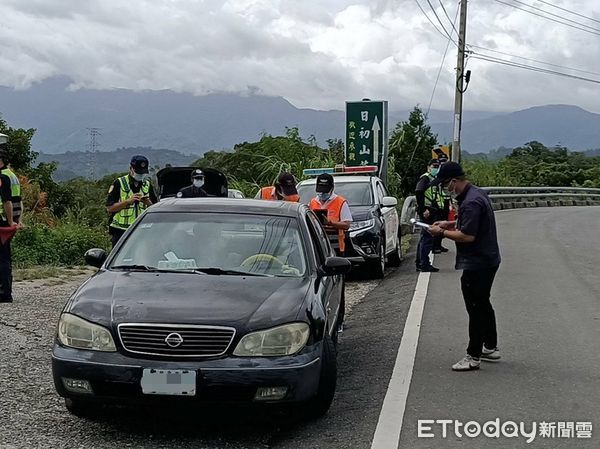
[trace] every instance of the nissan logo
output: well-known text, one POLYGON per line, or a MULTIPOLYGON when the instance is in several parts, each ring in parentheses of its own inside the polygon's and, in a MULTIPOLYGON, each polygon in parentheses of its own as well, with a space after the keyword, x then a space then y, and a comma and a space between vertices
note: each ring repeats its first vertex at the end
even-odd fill
POLYGON ((167 345, 172 348, 176 348, 180 346, 183 342, 184 341, 182 337, 179 333, 170 333, 164 340, 167 345))

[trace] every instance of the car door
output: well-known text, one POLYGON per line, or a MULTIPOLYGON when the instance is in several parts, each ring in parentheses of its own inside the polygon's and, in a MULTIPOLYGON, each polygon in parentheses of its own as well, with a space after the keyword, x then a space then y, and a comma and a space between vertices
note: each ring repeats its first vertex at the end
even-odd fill
MULTIPOLYGON (((327 316, 327 330, 331 336, 341 303, 341 299, 343 295, 343 277, 338 275, 336 276, 320 276, 317 282, 318 294, 320 298, 327 316)), ((322 266, 326 258, 336 256, 323 229, 319 221, 313 212, 307 211, 306 215, 306 219, 314 250, 317 260, 317 266, 322 266)))
POLYGON ((380 180, 376 180, 376 190, 378 199, 381 209, 382 217, 385 223, 386 241, 386 254, 392 251, 396 248, 398 236, 398 215, 396 207, 382 207, 383 197, 390 195, 387 190, 380 180))

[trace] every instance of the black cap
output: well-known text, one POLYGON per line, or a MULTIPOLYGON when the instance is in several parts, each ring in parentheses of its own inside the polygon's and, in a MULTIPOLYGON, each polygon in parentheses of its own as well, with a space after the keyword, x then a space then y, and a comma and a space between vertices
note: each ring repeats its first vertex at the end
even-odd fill
POLYGON ((448 162, 441 165, 436 178, 432 181, 431 185, 438 185, 452 179, 464 176, 465 174, 460 164, 453 162, 448 162))
POLYGON ((437 159, 431 159, 428 164, 430 166, 435 164, 439 164, 441 162, 437 159))
POLYGON ((196 178, 200 178, 204 177, 204 174, 202 170, 200 169, 194 169, 191 174, 191 178, 193 179, 196 178))
POLYGON ((327 193, 333 190, 334 184, 334 179, 332 175, 327 173, 324 173, 319 175, 316 179, 316 192, 321 193, 327 193))
POLYGON ((296 180, 294 176, 290 173, 282 173, 279 177, 277 183, 280 189, 280 192, 285 196, 297 195, 298 193, 296 187, 296 180))
POLYGON ((149 171, 148 165, 149 167, 148 159, 144 156, 140 155, 137 155, 133 156, 130 163, 135 172, 139 174, 147 174, 149 171))

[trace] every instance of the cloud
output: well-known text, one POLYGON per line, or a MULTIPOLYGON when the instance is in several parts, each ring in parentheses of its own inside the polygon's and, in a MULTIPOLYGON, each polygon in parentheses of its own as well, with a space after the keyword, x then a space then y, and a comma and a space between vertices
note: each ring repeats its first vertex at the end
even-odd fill
MULTIPOLYGON (((438 34, 413 0, 194 0, 106 0, 49 2, 45 0, 3 0, 4 26, 0 27, 0 85, 24 88, 52 76, 63 75, 73 80, 73 87, 148 89, 170 89, 194 93, 259 91, 264 94, 282 96, 301 107, 342 109, 345 100, 367 97, 389 99, 391 109, 405 109, 417 104, 428 105, 447 41, 438 34)), ((589 56, 600 54, 600 41, 597 36, 560 25, 490 1, 470 3, 467 41, 489 49, 600 73, 600 60, 589 56)), ((508 110, 546 103, 572 103, 597 111, 596 85, 472 59, 467 64, 474 74, 465 98, 467 109, 508 110)), ((452 109, 456 47, 451 45, 442 69, 433 108, 452 109)), ((594 0, 572 0, 557 4, 599 18, 599 8, 594 0)), ((528 64, 535 63, 473 48, 474 52, 528 64)), ((431 1, 448 31, 451 26, 439 4, 431 1)), ((454 18, 456 3, 443 0, 449 15, 454 18)), ((432 21, 436 20, 425 0, 420 0, 432 21)), ((569 72, 592 78, 600 79, 600 75, 569 72)), ((582 17, 571 16, 572 20, 585 21, 582 17)), ((567 71, 555 66, 552 70, 567 71)))

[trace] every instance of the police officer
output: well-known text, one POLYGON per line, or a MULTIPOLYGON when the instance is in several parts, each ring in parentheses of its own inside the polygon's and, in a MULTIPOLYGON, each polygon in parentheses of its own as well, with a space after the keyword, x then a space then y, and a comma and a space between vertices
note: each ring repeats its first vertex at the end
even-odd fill
MULTIPOLYGON (((443 199, 444 206, 443 210, 440 214, 436 219, 436 221, 440 220, 448 220, 450 208, 451 200, 450 195, 438 186, 439 192, 443 199)), ((433 242, 433 254, 439 254, 448 252, 449 250, 442 245, 443 238, 436 236, 433 242)), ((447 156, 443 153, 438 156, 438 161, 440 169, 444 163, 448 162, 447 156)))
POLYGON ((209 196, 203 187, 205 182, 204 172, 200 169, 194 169, 191 174, 192 185, 180 189, 176 196, 178 198, 188 198, 207 197, 209 196))
POLYGON ((468 181, 462 168, 458 163, 448 162, 441 167, 434 184, 438 183, 454 197, 459 205, 457 221, 443 221, 435 223, 429 230, 432 235, 447 238, 456 242, 456 269, 464 270, 461 277, 461 287, 469 319, 469 342, 466 356, 451 367, 456 371, 466 371, 479 369, 481 359, 492 360, 501 359, 497 344, 497 334, 495 313, 490 301, 490 295, 493 282, 501 261, 494 212, 491 202, 485 191, 473 185, 468 181))
MULTIPOLYGON (((440 166, 438 159, 431 159, 427 168, 427 172, 420 177, 415 190, 417 205, 417 210, 420 220, 426 223, 431 224, 442 219, 442 215, 444 207, 444 199, 441 194, 440 189, 437 185, 431 185, 437 174, 440 166)), ((416 270, 424 272, 439 272, 438 268, 430 264, 429 253, 433 250, 434 244, 434 237, 423 228, 417 248, 416 263, 416 270)))
POLYGON ((150 181, 147 177, 148 171, 148 159, 141 155, 136 155, 131 158, 129 173, 115 180, 109 189, 106 204, 108 213, 110 214, 109 225, 109 230, 113 246, 115 246, 120 238, 128 228, 146 208, 157 202, 157 199, 150 181))
MULTIPOLYGON (((6 162, 8 158, 6 153, 2 151, 0 154, 0 199, 2 203, 2 209, 0 209, 0 227, 4 228, 17 226, 13 218, 13 209, 11 183, 10 177, 2 171, 6 168, 6 162)), ((0 240, 0 282, 1 286, 0 299, 0 303, 9 303, 13 301, 12 294, 12 262, 10 242, 10 237, 3 242, 0 240)))
POLYGON ((6 175, 10 180, 11 194, 11 198, 13 213, 13 221, 17 224, 21 223, 22 208, 21 185, 18 176, 10 169, 7 153, 0 150, 0 159, 2 159, 3 164, 3 168, 0 169, 0 173, 6 175))
POLYGON ((284 172, 279 177, 277 181, 274 185, 261 188, 256 197, 257 198, 265 200, 279 200, 295 202, 299 202, 300 199, 296 187, 297 182, 294 176, 290 173, 284 172))
POLYGON ((345 247, 346 231, 348 230, 353 219, 350 208, 345 198, 334 193, 334 179, 332 175, 326 173, 318 176, 316 180, 316 190, 317 196, 311 200, 309 207, 319 215, 333 248, 342 256, 345 251, 345 247))

